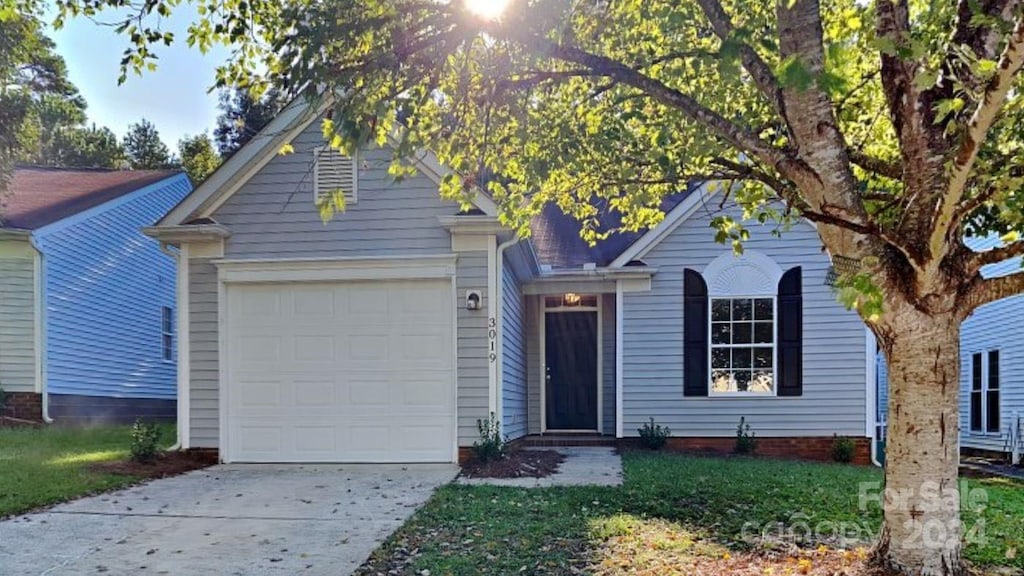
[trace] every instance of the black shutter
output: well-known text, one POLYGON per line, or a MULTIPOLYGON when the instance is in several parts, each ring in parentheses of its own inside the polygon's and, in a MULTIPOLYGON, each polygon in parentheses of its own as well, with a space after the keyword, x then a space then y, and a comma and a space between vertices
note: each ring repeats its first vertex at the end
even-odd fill
POLYGON ((801 267, 797 266, 787 271, 779 281, 778 292, 778 336, 777 351, 778 373, 779 380, 777 394, 781 396, 802 396, 802 292, 801 267))
POLYGON ((684 276, 684 386, 684 396, 707 396, 710 380, 708 369, 708 293, 706 284, 700 273, 691 269, 684 269, 684 276))

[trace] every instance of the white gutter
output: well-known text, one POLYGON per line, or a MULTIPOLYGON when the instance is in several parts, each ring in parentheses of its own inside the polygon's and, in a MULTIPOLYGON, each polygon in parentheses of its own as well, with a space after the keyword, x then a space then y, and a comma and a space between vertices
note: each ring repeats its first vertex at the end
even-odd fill
POLYGON ((159 242, 160 250, 175 260, 176 268, 176 309, 177 313, 176 324, 178 357, 177 362, 177 384, 176 407, 177 413, 176 422, 177 438, 175 444, 167 449, 173 451, 187 449, 189 433, 189 388, 188 384, 189 344, 187 337, 182 339, 182 327, 188 327, 187 317, 189 312, 188 291, 188 244, 182 244, 178 251, 174 251, 164 242, 159 242))
MULTIPOLYGON (((494 271, 491 287, 492 301, 494 305, 493 312, 495 336, 495 360, 491 364, 494 379, 491 383, 494 399, 494 411, 498 422, 503 422, 503 399, 501 390, 503 371, 502 361, 503 357, 502 310, 504 295, 503 276, 504 272, 503 261, 505 250, 521 241, 517 235, 497 246, 494 253, 494 271)), ((489 247, 493 247, 494 243, 489 243, 489 247)))
POLYGON ((52 424, 53 420, 49 414, 49 405, 47 379, 46 359, 47 353, 46 323, 47 302, 46 298, 45 265, 44 253, 38 244, 35 235, 28 235, 29 242, 35 252, 35 277, 37 302, 35 316, 36 332, 37 378, 39 382, 39 391, 41 398, 41 416, 43 423, 52 424))

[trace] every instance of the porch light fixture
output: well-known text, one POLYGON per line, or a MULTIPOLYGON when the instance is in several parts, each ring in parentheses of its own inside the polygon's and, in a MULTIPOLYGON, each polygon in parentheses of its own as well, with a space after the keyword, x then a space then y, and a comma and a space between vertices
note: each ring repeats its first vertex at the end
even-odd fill
POLYGON ((563 297, 563 306, 568 307, 572 307, 579 306, 582 300, 581 296, 576 293, 566 293, 563 297))
POLYGON ((482 296, 480 291, 474 290, 470 290, 466 292, 466 309, 473 311, 481 309, 482 296))

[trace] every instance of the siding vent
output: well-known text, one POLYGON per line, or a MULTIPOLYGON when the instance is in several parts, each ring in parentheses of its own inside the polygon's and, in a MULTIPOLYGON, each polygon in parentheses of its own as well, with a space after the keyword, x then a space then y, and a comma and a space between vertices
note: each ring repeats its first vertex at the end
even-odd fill
POLYGON ((319 203, 339 192, 343 194, 346 205, 357 202, 357 186, 358 174, 355 157, 341 154, 338 150, 328 147, 324 147, 314 150, 314 201, 319 203))

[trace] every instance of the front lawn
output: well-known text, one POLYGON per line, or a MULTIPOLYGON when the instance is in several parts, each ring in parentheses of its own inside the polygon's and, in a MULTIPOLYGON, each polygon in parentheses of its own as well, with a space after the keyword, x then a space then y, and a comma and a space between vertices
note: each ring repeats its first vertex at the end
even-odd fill
MULTIPOLYGON (((93 472, 89 469, 93 464, 126 459, 130 445, 130 426, 83 428, 52 427, 34 428, 0 428, 0 518, 100 491, 126 486, 139 480, 136 476, 93 472)), ((166 443, 173 442, 174 426, 161 426, 162 437, 166 443)))
MULTIPOLYGON (((873 468, 744 458, 712 458, 639 452, 624 454, 625 485, 618 488, 589 487, 538 489, 522 489, 450 485, 443 489, 380 549, 357 574, 556 574, 588 573, 605 575, 672 574, 829 574, 861 565, 882 518, 879 504, 860 506, 861 494, 876 494, 882 473, 873 468)), ((983 510, 964 512, 965 528, 974 528, 976 539, 965 547, 967 557, 979 566, 1024 568, 1024 485, 995 480, 969 480, 967 490, 984 489, 987 500, 983 510)))

